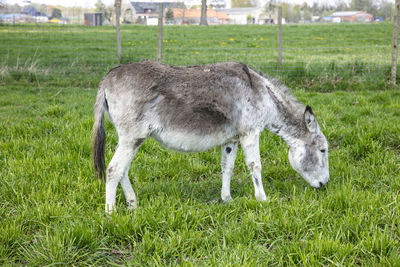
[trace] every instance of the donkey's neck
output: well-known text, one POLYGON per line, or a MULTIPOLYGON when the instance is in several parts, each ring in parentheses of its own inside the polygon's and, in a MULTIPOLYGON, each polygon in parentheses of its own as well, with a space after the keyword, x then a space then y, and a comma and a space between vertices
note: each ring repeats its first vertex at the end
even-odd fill
POLYGON ((266 107, 268 108, 267 117, 265 121, 265 126, 270 132, 274 133, 284 139, 289 146, 298 140, 304 133, 304 118, 303 116, 305 107, 292 96, 280 90, 277 86, 269 83, 266 89, 267 91, 265 102, 266 107))

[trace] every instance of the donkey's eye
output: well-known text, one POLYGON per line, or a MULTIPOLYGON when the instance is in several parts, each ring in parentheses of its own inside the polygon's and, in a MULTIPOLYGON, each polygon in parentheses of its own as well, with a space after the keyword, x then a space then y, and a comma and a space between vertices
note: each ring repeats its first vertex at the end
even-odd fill
POLYGON ((325 153, 326 151, 327 150, 324 149, 320 150, 320 152, 325 153))

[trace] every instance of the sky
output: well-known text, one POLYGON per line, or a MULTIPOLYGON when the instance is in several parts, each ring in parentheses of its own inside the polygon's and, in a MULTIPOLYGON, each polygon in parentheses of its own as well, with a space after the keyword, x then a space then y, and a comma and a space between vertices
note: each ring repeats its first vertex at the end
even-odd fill
MULTIPOLYGON (((60 5, 69 7, 76 6, 88 7, 89 8, 94 7, 94 6, 97 1, 98 0, 31 0, 31 2, 35 3, 51 5, 60 5)), ((337 2, 334 0, 277 0, 277 2, 295 3, 299 3, 300 4, 306 2, 311 5, 315 2, 320 4, 325 3, 332 3, 337 2)), ((18 3, 19 4, 23 2, 23 0, 6 0, 7 3, 12 4, 18 3)), ((114 0, 102 0, 103 3, 108 6, 108 5, 112 5, 114 4, 114 0)), ((126 3, 125 4, 129 2, 129 0, 122 0, 122 3, 126 3)), ((390 0, 388 1, 394 2, 394 0, 390 0)), ((352 0, 347 0, 348 3, 352 0)), ((157 2, 157 0, 152 1, 157 2)), ((131 0, 134 1, 136 0, 131 0)))

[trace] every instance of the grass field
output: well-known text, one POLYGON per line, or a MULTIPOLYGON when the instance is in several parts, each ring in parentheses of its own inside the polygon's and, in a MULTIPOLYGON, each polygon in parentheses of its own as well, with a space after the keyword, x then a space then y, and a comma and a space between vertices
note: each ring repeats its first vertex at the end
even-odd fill
MULTIPOLYGON (((192 65, 223 61, 241 61, 259 70, 278 76, 293 87, 300 85, 307 90, 322 91, 342 90, 387 89, 391 87, 387 82, 390 75, 392 26, 389 22, 378 24, 331 24, 309 25, 283 25, 283 68, 277 68, 277 26, 243 25, 225 25, 204 27, 190 26, 165 26, 163 37, 163 62, 176 65, 192 65)), ((111 27, 93 27, 62 25, 0 25, 0 64, 22 68, 34 65, 36 73, 35 78, 25 73, 26 78, 39 80, 46 73, 46 80, 52 79, 54 84, 58 79, 62 85, 68 77, 70 85, 94 87, 107 69, 117 64, 115 30, 111 27)), ((121 30, 122 40, 122 63, 145 59, 156 59, 157 51, 157 27, 134 25, 123 25, 121 30)), ((14 73, 14 78, 25 78, 21 73, 14 73)))
MULTIPOLYGON (((90 143, 93 118, 92 111, 98 82, 108 67, 116 64, 111 46, 114 34, 111 28, 56 27, 0 26, 1 67, 0 82, 0 265, 42 266, 47 265, 115 265, 146 266, 150 265, 237 266, 274 265, 399 266, 400 256, 400 91, 386 81, 388 64, 377 59, 388 56, 368 50, 358 53, 356 49, 347 55, 322 48, 317 44, 329 46, 331 40, 339 39, 334 30, 324 31, 326 25, 308 26, 285 26, 294 33, 284 41, 296 48, 295 40, 302 40, 302 35, 317 36, 324 39, 310 39, 307 46, 320 53, 319 59, 308 64, 309 57, 292 52, 293 62, 287 56, 282 71, 273 67, 273 60, 259 59, 258 52, 268 54, 267 49, 244 50, 257 40, 265 47, 275 45, 270 39, 255 34, 269 30, 274 35, 273 28, 246 26, 241 28, 211 27, 211 36, 208 40, 203 29, 195 35, 196 27, 166 27, 165 36, 168 41, 164 51, 166 62, 182 65, 235 59, 246 62, 264 71, 270 70, 287 81, 298 99, 312 106, 321 127, 329 142, 331 182, 321 190, 311 189, 289 165, 286 145, 281 139, 265 131, 261 137, 263 183, 269 201, 263 203, 255 202, 253 188, 241 151, 238 156, 232 182, 232 203, 224 204, 219 201, 221 184, 220 173, 220 152, 218 148, 203 153, 184 154, 167 151, 151 140, 146 141, 133 161, 129 175, 140 202, 136 211, 126 211, 122 190, 118 190, 118 213, 111 216, 104 213, 104 184, 94 177, 90 143), (189 41, 196 36, 200 44, 193 49, 189 41), (211 47, 234 45, 225 51, 211 47), (336 62, 332 69, 327 68, 331 62, 336 62), (343 65, 339 57, 345 57, 343 65), (322 51, 328 52, 324 58, 322 51)), ((155 56, 154 38, 143 39, 146 27, 123 27, 123 36, 133 36, 131 41, 124 40, 124 62, 155 56), (136 43, 140 39, 149 43, 136 43)), ((334 25, 348 30, 349 38, 359 31, 383 33, 390 42, 390 26, 383 24, 364 29, 365 25, 334 25)), ((106 159, 110 161, 117 142, 117 135, 108 121, 106 159)), ((354 47, 379 45, 382 38, 361 39, 354 47)), ((337 45, 345 49, 353 44, 345 37, 347 44, 337 45)))

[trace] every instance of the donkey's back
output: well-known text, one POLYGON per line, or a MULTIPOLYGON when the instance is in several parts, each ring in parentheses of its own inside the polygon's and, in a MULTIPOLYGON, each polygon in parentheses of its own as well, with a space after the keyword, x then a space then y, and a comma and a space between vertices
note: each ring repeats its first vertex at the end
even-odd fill
POLYGON ((141 140, 149 136, 154 138, 167 148, 180 151, 204 151, 214 146, 219 145, 234 137, 241 126, 243 114, 249 110, 247 101, 254 101, 257 97, 253 85, 255 79, 246 65, 232 62, 212 64, 203 66, 179 67, 173 67, 150 61, 142 61, 144 62, 128 64, 112 69, 100 83, 98 105, 102 106, 103 101, 106 105, 106 110, 120 137, 126 135, 126 138, 141 140), (245 105, 247 110, 243 111, 245 105))

